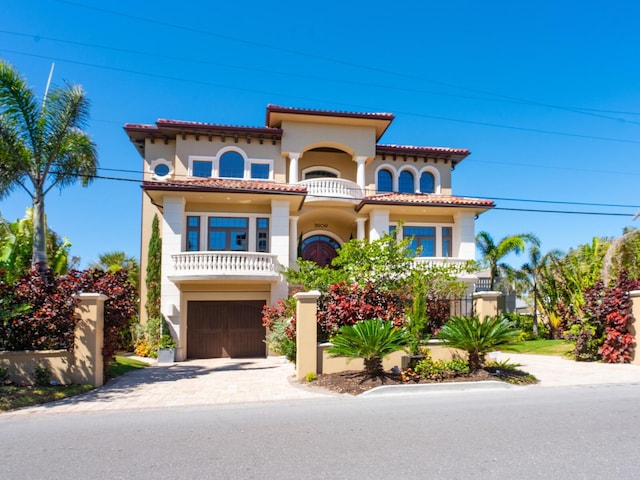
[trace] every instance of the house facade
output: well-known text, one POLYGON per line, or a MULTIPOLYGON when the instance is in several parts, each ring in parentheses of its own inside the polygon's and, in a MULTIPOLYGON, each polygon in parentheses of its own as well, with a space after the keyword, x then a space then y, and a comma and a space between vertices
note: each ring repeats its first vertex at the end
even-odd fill
MULTIPOLYGON (((452 171, 469 153, 467 149, 392 145, 379 142, 395 117, 388 113, 360 113, 308 110, 268 105, 265 127, 245 127, 159 119, 154 125, 126 124, 124 129, 143 158, 141 272, 146 272, 147 251, 154 214, 161 220, 162 252, 161 309, 179 344, 176 359, 218 357, 253 357, 266 355, 261 317, 261 307, 288 296, 288 286, 279 271, 295 265, 298 257, 328 265, 342 244, 353 238, 375 240, 389 232, 414 239, 412 245, 421 252, 417 261, 436 263, 462 263, 475 259, 475 217, 493 207, 493 201, 452 195, 452 171)), ((143 280, 141 298, 147 298, 143 280)))

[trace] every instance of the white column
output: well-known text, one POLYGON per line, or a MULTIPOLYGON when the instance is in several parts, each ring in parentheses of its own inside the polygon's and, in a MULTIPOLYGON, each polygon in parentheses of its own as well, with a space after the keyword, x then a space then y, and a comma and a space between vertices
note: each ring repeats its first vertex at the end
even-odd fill
POLYGON ((186 341, 186 328, 182 328, 186 319, 181 316, 180 308, 181 304, 181 295, 179 287, 167 278, 172 274, 174 269, 171 255, 176 254, 182 251, 185 202, 184 197, 164 197, 163 202, 162 233, 161 278, 161 312, 173 329, 181 348, 178 352, 178 360, 184 360, 186 355, 185 345, 186 341))
POLYGON ((473 212, 459 212, 454 214, 453 239, 453 257, 465 259, 474 260, 476 247, 475 238, 475 216, 473 212))
POLYGON ((365 224, 367 219, 366 218, 358 217, 357 219, 356 217, 357 229, 357 240, 361 240, 365 239, 365 224))
POLYGON ((296 263, 298 255, 298 232, 297 225, 299 217, 290 217, 290 223, 289 246, 289 265, 293 267, 296 263))
POLYGON ((299 179, 298 171, 299 169, 299 159, 301 156, 301 154, 296 152, 289 152, 289 157, 290 161, 289 168, 289 182, 287 183, 293 184, 298 183, 299 179))
POLYGON ((374 241, 380 239, 383 235, 389 231, 389 210, 375 210, 370 213, 369 241, 374 241))
POLYGON ((365 191, 365 163, 368 157, 364 156, 358 156, 354 158, 357 163, 357 183, 362 190, 365 191))
MULTIPOLYGON (((289 226, 289 202, 281 200, 272 200, 271 205, 271 214, 270 237, 271 254, 276 256, 277 269, 286 268, 289 266, 290 245, 289 226)), ((286 298, 288 291, 287 283, 281 275, 279 280, 271 286, 271 301, 273 305, 279 298, 286 298)))

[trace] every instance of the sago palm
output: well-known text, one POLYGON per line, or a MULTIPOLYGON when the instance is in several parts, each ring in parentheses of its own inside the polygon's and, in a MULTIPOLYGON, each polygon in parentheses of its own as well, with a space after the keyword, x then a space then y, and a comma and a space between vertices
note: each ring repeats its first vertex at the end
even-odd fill
POLYGON ((54 187, 63 188, 80 181, 85 185, 95 176, 97 165, 96 148, 89 135, 82 130, 88 118, 89 102, 82 87, 69 85, 51 89, 44 101, 37 99, 34 91, 11 65, 0 59, 0 199, 7 196, 14 189, 19 187, 28 193, 33 203, 33 263, 41 268, 47 267, 45 212, 44 200, 47 193, 54 187))
POLYGON ((497 346, 516 341, 522 332, 514 328, 513 324, 502 316, 497 317, 485 317, 484 321, 476 317, 453 317, 444 325, 439 333, 438 338, 442 339, 447 346, 467 351, 470 370, 475 371, 483 367, 486 354, 497 346))
POLYGON ((326 351, 333 356, 342 356, 350 359, 363 358, 366 372, 371 377, 383 375, 382 359, 392 353, 406 348, 409 340, 409 336, 406 330, 394 326, 392 322, 371 319, 358 322, 354 324, 341 327, 336 335, 331 338, 332 346, 326 351))

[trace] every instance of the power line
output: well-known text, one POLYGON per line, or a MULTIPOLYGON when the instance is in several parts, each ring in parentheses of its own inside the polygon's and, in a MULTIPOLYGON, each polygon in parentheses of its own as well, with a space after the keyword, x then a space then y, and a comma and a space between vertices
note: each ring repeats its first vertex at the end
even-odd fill
MULTIPOLYGON (((421 113, 402 111, 396 111, 397 114, 474 125, 534 133, 585 139, 634 144, 640 144, 640 140, 625 139, 581 134, 515 126, 446 117, 421 113)), ((198 80, 175 77, 131 70, 122 68, 112 67, 65 59, 58 57, 52 58, 57 61, 132 74, 145 76, 153 78, 197 84, 213 87, 274 96, 273 92, 221 84, 198 80)), ((1 51, 22 55, 51 60, 52 57, 37 54, 20 52, 13 50, 0 48, 1 51)), ((372 110, 370 106, 331 101, 331 103, 349 108, 354 108, 366 110, 372 110)), ((278 94, 294 99, 316 102, 325 102, 319 99, 288 94, 278 94)))
POLYGON ((337 79, 303 74, 295 72, 288 72, 215 62, 198 58, 181 57, 152 52, 113 47, 91 43, 68 40, 5 30, 0 30, 0 33, 10 35, 48 41, 116 52, 148 57, 179 61, 203 65, 208 65, 239 70, 269 74, 341 84, 367 87, 445 97, 522 105, 549 107, 581 114, 599 117, 607 120, 622 121, 628 124, 640 125, 640 122, 607 116, 601 113, 635 114, 628 112, 620 112, 590 109, 578 107, 571 107, 541 103, 509 97, 503 97, 491 98, 432 91, 397 86, 353 81, 342 78, 337 79), (587 113, 591 111, 596 113, 587 113))
MULTIPOLYGON (((601 110, 593 109, 569 107, 530 100, 512 96, 458 85, 438 80, 417 76, 394 70, 389 70, 366 64, 360 64, 342 60, 334 57, 325 56, 283 47, 278 45, 264 43, 214 32, 152 19, 148 17, 142 17, 88 5, 68 0, 57 0, 58 2, 86 9, 92 10, 141 22, 152 24, 209 36, 252 46, 324 61, 407 79, 411 79, 456 89, 523 103, 548 108, 558 109, 580 114, 615 120, 624 120, 603 115, 601 110)), ((638 124, 638 122, 628 122, 638 124)))

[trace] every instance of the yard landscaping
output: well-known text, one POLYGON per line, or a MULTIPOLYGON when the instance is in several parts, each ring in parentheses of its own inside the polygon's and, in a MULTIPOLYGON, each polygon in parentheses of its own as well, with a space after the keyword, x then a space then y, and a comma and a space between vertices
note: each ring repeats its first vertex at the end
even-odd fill
MULTIPOLYGON (((39 386, 0 385, 0 413, 15 409, 27 407, 59 400, 80 394, 91 390, 93 386, 87 385, 73 385, 39 386)), ((116 377, 132 370, 148 366, 148 364, 131 358, 120 356, 116 356, 114 361, 109 367, 110 378, 116 377)))

